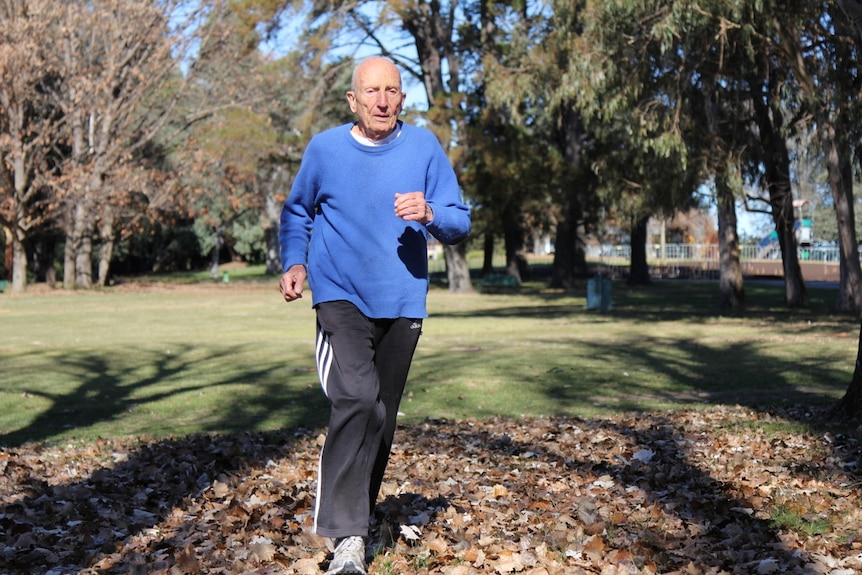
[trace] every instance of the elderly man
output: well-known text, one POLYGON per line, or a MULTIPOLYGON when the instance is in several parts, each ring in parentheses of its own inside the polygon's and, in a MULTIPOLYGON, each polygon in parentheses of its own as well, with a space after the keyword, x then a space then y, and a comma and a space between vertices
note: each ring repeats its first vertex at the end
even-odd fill
POLYGON ((357 121, 319 133, 310 141, 281 216, 280 239, 283 274, 278 287, 288 303, 302 297, 307 277, 317 318, 316 353, 320 382, 331 407, 328 431, 320 459, 314 529, 316 533, 334 540, 335 550, 327 574, 366 573, 365 547, 369 524, 391 450, 398 409, 426 311, 428 285, 427 234, 449 245, 466 239, 471 227, 469 209, 463 204, 456 176, 434 134, 398 120, 405 97, 398 68, 386 58, 374 57, 358 63, 346 98, 357 121))

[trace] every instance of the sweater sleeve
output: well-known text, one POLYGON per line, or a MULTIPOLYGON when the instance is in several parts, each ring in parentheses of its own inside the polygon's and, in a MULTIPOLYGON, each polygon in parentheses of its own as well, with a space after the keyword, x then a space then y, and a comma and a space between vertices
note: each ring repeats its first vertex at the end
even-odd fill
POLYGON ((468 208, 462 204, 447 204, 442 206, 434 202, 428 202, 434 214, 433 220, 427 226, 428 232, 443 244, 452 245, 464 240, 468 235, 471 228, 471 220, 468 208))
POLYGON ((437 151, 434 155, 429 171, 426 199, 434 214, 432 221, 427 224, 427 229, 430 234, 442 243, 450 245, 458 243, 467 237, 471 229, 470 209, 462 202, 460 187, 453 169, 448 159, 440 146, 435 142, 437 151))
MULTIPOLYGON (((280 253, 283 273, 296 264, 307 266, 307 258, 308 246, 312 230, 315 212, 317 180, 313 168, 315 164, 314 160, 303 161, 295 178, 289 194, 285 201, 281 212, 279 234, 280 253)), ((305 151, 305 158, 310 158, 315 153, 314 138, 305 151)))

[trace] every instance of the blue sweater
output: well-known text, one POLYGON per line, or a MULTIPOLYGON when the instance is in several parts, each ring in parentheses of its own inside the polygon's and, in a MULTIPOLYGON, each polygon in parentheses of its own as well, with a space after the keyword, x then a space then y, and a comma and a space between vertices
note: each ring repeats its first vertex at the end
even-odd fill
POLYGON ((373 147, 362 145, 350 134, 351 124, 345 124, 318 134, 308 144, 302 162, 282 211, 279 237, 283 271, 296 264, 306 265, 313 306, 326 301, 345 300, 352 302, 369 318, 427 317, 425 301, 428 288, 427 232, 445 244, 456 244, 468 235, 471 225, 469 210, 463 203, 455 173, 435 136, 428 130, 403 123, 401 135, 389 144, 373 147), (394 212, 395 194, 422 190, 435 216, 427 226, 398 218, 394 212))

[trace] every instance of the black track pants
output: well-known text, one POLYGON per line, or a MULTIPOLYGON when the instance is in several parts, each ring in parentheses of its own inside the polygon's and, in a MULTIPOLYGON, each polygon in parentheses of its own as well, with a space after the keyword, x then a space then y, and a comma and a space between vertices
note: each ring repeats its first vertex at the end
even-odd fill
POLYGON ((321 536, 335 538, 356 535, 367 536, 370 516, 376 501, 388 460, 396 426, 397 413, 412 359, 421 331, 422 319, 368 319, 352 304, 345 301, 324 302, 317 306, 317 333, 316 351, 318 371, 323 390, 331 404, 330 419, 326 440, 320 456, 315 515, 315 532, 321 536))

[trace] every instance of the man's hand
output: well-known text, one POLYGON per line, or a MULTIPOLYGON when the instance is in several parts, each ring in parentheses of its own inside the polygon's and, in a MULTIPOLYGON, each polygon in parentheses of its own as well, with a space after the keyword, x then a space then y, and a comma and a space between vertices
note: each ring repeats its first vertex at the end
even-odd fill
POLYGON ((286 302, 290 302, 301 298, 307 274, 305 266, 297 264, 288 269, 281 277, 279 285, 279 289, 286 302))
POLYGON ((400 193, 395 194, 395 212, 396 216, 406 221, 416 221, 424 225, 430 223, 433 218, 433 212, 426 202, 425 197, 423 192, 417 191, 416 192, 400 193))

